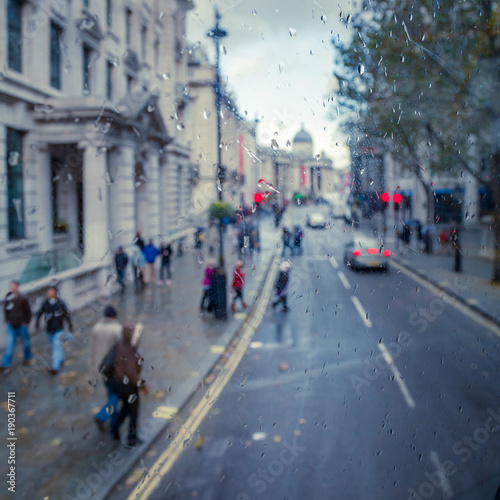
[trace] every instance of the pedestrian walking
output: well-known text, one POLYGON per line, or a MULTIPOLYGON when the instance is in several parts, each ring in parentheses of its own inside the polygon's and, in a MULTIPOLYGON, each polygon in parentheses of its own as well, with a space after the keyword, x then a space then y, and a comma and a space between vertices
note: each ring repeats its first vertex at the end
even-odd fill
POLYGON ((200 307, 200 312, 203 312, 205 309, 210 312, 213 312, 213 302, 210 296, 210 292, 212 277, 214 273, 216 265, 216 261, 214 258, 210 258, 207 260, 207 264, 203 274, 202 285, 203 290, 201 302, 200 307), (209 303, 206 305, 207 301, 209 303))
POLYGON ((132 262, 134 277, 135 288, 136 292, 140 291, 144 286, 144 274, 146 261, 143 252, 138 249, 134 249, 134 253, 132 257, 132 262))
POLYGON ((56 375, 59 371, 64 361, 64 350, 62 342, 63 338, 66 334, 64 330, 64 323, 66 322, 70 332, 73 328, 70 314, 66 303, 59 297, 57 289, 52 286, 47 289, 47 298, 42 304, 37 313, 36 320, 36 329, 39 329, 40 321, 43 315, 52 353, 50 368, 47 369, 52 375, 56 375))
POLYGON ((292 233, 290 231, 287 227, 283 227, 282 238, 282 252, 281 256, 284 257, 287 249, 289 249, 291 254, 293 251, 291 244, 292 237, 292 233))
POLYGON ((148 245, 145 246, 143 250, 146 262, 145 267, 145 271, 144 282, 145 284, 152 283, 154 279, 155 273, 155 262, 156 258, 159 254, 159 249, 154 246, 152 238, 150 239, 148 245))
POLYGON ((295 224, 294 228, 293 237, 293 247, 292 254, 294 254, 297 252, 298 255, 302 255, 302 246, 303 232, 300 226, 295 224))
POLYGON ((128 437, 127 442, 129 447, 134 447, 142 443, 138 436, 137 428, 140 402, 139 393, 142 389, 147 395, 148 391, 144 382, 140 377, 141 370, 144 360, 138 351, 138 347, 142 332, 142 325, 124 324, 122 331, 122 339, 112 349, 109 354, 114 354, 114 360, 111 373, 106 383, 112 393, 117 394, 122 404, 116 418, 112 419, 111 432, 113 439, 120 440, 120 427, 128 416, 129 420, 128 437))
MULTIPOLYGON (((104 310, 104 316, 93 327, 91 333, 91 358, 92 366, 96 375, 98 374, 103 360, 112 347, 121 340, 123 327, 117 319, 117 311, 112 305, 108 305, 104 310)), ((118 395, 112 392, 107 384, 105 384, 107 389, 107 402, 94 417, 95 422, 101 432, 105 432, 106 429, 105 424, 110 416, 116 418, 119 399, 118 395)))
POLYGON ((280 264, 279 273, 274 286, 275 290, 276 300, 272 303, 272 307, 274 308, 281 303, 283 307, 283 312, 287 312, 289 308, 287 304, 287 298, 289 282, 289 275, 291 266, 288 262, 284 262, 280 264))
POLYGON ((141 236, 141 232, 137 232, 134 240, 134 244, 143 252, 145 245, 144 241, 141 236))
POLYGON ((117 276, 117 282, 119 283, 122 294, 125 292, 125 274, 126 268, 128 264, 128 255, 124 251, 123 247, 121 245, 117 250, 115 257, 115 265, 117 276))
POLYGON ((233 270, 233 279, 232 283, 233 297, 231 305, 231 310, 233 313, 236 312, 235 303, 236 305, 236 300, 240 300, 244 309, 246 309, 247 305, 244 300, 243 293, 245 278, 245 273, 243 269, 243 260, 238 260, 233 270))
POLYGON ((165 275, 166 277, 166 284, 169 285, 171 284, 171 257, 173 252, 172 248, 170 244, 166 245, 162 244, 160 248, 160 253, 161 261, 159 277, 158 284, 163 286, 165 275))
POLYGON ((31 308, 28 299, 19 292, 19 282, 14 280, 10 283, 9 290, 5 298, 4 305, 4 311, 6 327, 6 344, 1 365, 1 373, 8 376, 17 339, 20 338, 23 344, 24 352, 24 360, 23 365, 28 366, 32 358, 32 354, 28 326, 31 320, 32 316, 31 308))

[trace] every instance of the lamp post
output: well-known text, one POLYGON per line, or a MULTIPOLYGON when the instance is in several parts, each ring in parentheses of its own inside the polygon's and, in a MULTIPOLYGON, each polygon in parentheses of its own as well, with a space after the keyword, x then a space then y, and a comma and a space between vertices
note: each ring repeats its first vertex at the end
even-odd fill
MULTIPOLYGON (((221 142, 222 138, 221 123, 221 98, 220 75, 219 63, 220 61, 220 39, 225 37, 229 34, 219 27, 220 14, 216 7, 215 12, 215 27, 207 32, 207 36, 214 40, 216 53, 216 74, 214 90, 216 103, 217 125, 217 163, 216 186, 218 193, 218 201, 221 202, 223 198, 223 186, 225 179, 225 172, 222 163, 222 153, 221 142)), ((227 318, 227 307, 226 274, 224 266, 224 255, 222 219, 219 217, 219 265, 214 275, 215 283, 215 300, 216 304, 215 311, 216 318, 227 318)))

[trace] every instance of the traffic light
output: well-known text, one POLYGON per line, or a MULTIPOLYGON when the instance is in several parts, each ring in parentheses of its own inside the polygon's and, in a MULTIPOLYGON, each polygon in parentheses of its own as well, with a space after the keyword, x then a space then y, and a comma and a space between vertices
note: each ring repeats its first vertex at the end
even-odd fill
POLYGON ((389 205, 390 197, 388 193, 385 192, 381 194, 382 208, 382 210, 386 210, 387 209, 389 205))
POLYGON ((263 196, 260 192, 256 192, 253 197, 254 202, 258 205, 260 203, 263 201, 263 196))
POLYGON ((396 192, 393 196, 394 207, 394 211, 399 211, 401 200, 402 202, 402 198, 401 194, 397 193, 396 192))

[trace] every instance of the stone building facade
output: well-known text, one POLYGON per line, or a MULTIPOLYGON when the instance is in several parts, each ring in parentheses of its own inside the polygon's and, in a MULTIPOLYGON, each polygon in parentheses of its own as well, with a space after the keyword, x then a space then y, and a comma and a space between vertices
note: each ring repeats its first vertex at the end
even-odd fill
POLYGON ((63 295, 73 308, 84 304, 110 280, 113 252, 120 245, 131 249, 137 230, 146 238, 175 242, 190 231, 191 188, 193 173, 188 142, 187 51, 185 47, 185 15, 193 4, 188 0, 0 0, 0 156, 0 290, 5 290, 11 278, 29 283, 23 288, 35 295, 54 279, 58 281, 63 295))

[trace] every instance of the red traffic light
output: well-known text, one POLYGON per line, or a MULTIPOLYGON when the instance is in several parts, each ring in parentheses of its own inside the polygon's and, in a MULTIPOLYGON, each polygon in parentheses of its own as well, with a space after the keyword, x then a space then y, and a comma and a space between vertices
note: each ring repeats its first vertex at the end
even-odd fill
POLYGON ((393 196, 393 199, 394 203, 400 203, 402 201, 402 197, 401 194, 397 193, 396 192, 393 196))
POLYGON ((382 202, 387 203, 390 201, 390 197, 388 193, 385 192, 381 194, 381 198, 382 202))
POLYGON ((263 201, 263 197, 261 193, 255 193, 253 197, 255 203, 261 203, 263 201))

